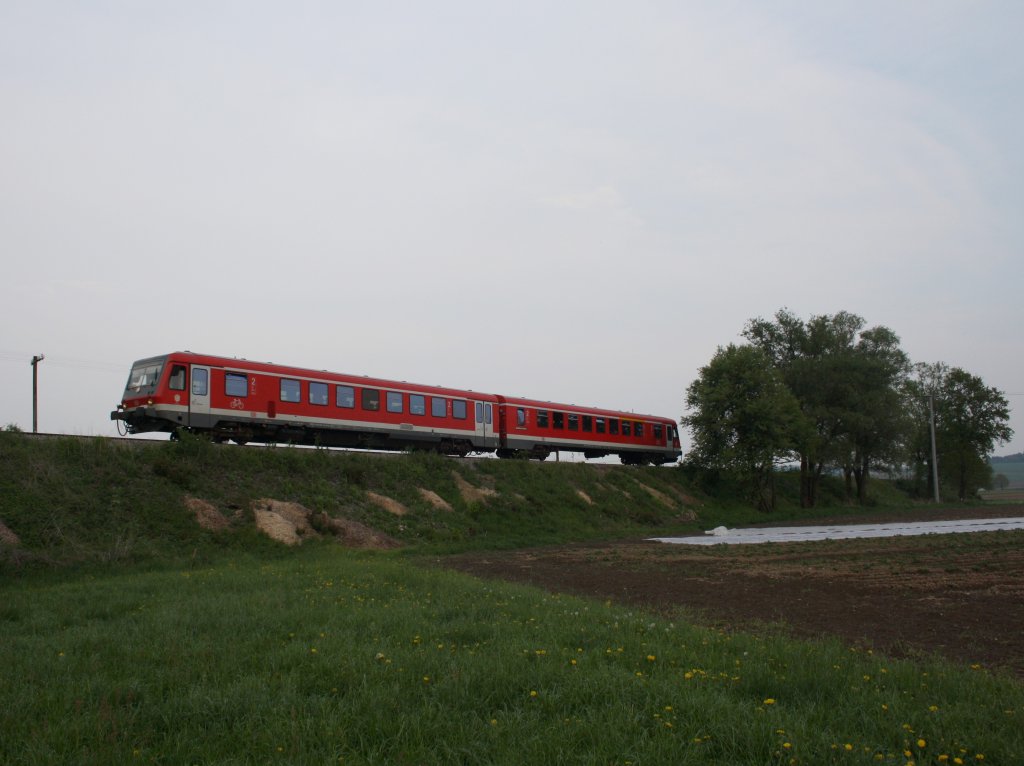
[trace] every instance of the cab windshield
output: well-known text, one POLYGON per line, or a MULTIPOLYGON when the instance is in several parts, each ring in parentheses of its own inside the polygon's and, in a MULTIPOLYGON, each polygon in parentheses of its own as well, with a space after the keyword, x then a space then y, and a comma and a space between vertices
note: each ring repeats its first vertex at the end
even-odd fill
POLYGON ((158 382, 163 364, 162 361, 147 360, 136 364, 132 370, 125 391, 125 397, 150 395, 154 393, 158 382))

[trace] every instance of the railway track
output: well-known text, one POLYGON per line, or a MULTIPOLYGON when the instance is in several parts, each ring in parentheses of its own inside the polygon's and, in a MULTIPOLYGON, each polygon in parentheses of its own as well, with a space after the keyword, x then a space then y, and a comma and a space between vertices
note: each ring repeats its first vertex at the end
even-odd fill
MULTIPOLYGON (((283 443, 265 444, 253 443, 242 445, 227 442, 221 443, 211 442, 213 447, 229 449, 250 449, 291 448, 309 450, 318 450, 335 454, 362 454, 382 458, 399 458, 408 453, 404 451, 390 451, 332 447, 316 447, 283 443)), ((51 433, 41 432, 21 432, 22 436, 40 440, 68 439, 86 441, 103 440, 110 443, 131 448, 143 446, 151 446, 171 443, 169 439, 159 439, 140 437, 51 433)), ((467 462, 498 459, 492 455, 483 455, 460 457, 452 455, 447 457, 467 462)), ((563 462, 581 463, 598 468, 618 467, 620 463, 602 463, 591 461, 568 460, 563 462)), ((560 462, 556 459, 547 462, 560 462)))

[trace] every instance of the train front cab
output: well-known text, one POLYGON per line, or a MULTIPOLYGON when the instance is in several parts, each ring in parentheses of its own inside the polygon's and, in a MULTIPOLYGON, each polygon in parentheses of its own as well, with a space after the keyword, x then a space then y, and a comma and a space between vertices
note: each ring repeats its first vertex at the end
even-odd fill
POLYGON ((210 386, 210 366, 193 362, 183 355, 172 354, 138 360, 133 365, 121 402, 116 410, 110 413, 111 420, 124 422, 127 432, 131 434, 158 432, 172 433, 181 428, 202 428, 211 426, 209 390, 210 386))

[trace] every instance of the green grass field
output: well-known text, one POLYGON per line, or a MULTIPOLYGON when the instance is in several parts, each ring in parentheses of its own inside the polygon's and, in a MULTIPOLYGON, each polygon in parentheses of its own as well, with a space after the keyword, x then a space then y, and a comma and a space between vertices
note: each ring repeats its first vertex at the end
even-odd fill
POLYGON ((37 577, 5 582, 0 590, 0 668, 0 762, 12 764, 227 763, 347 764, 552 763, 607 764, 795 764, 1020 763, 1024 757, 1024 690, 1018 682, 948 665, 895 662, 830 643, 812 643, 711 631, 606 604, 484 582, 415 564, 396 554, 360 554, 322 546, 272 561, 236 554, 210 567, 72 577, 37 577))

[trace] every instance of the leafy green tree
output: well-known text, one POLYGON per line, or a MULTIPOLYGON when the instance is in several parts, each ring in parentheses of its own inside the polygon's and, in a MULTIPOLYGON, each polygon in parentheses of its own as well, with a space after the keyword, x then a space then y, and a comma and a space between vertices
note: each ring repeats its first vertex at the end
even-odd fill
POLYGON ((753 500, 759 509, 768 512, 775 508, 774 470, 777 463, 792 459, 800 442, 806 439, 807 421, 802 415, 797 402, 767 355, 757 347, 730 345, 724 349, 720 347, 710 363, 701 369, 698 378, 688 387, 686 401, 691 414, 683 418, 682 424, 690 428, 694 440, 686 458, 689 463, 707 469, 729 471, 749 484, 753 500))
POLYGON ((957 489, 959 499, 964 499, 977 488, 990 486, 992 470, 986 459, 997 443, 1004 443, 1012 438, 1014 432, 1009 427, 1009 407, 1006 397, 994 387, 987 387, 982 379, 959 368, 952 368, 945 378, 936 403, 936 440, 940 446, 940 471, 950 476, 957 489))
POLYGON ((1014 431, 1009 427, 1009 406, 1006 397, 996 388, 986 386, 981 378, 958 368, 950 368, 941 363, 916 365, 909 388, 919 424, 914 448, 916 473, 920 478, 926 469, 929 496, 933 493, 928 406, 929 398, 933 403, 940 484, 955 487, 958 499, 963 500, 976 489, 991 485, 992 469, 986 458, 995 446, 1011 439, 1014 431))
POLYGON ((801 410, 813 426, 799 447, 801 474, 801 506, 812 507, 816 504, 818 487, 823 470, 833 466, 843 468, 847 476, 856 478, 858 499, 864 503, 871 464, 894 454, 904 439, 899 387, 908 367, 907 356, 899 349, 899 337, 886 327, 864 329, 865 319, 844 310, 832 315, 812 316, 806 323, 784 308, 775 313, 774 320, 756 319, 749 321, 742 335, 767 354, 797 400, 801 410))
POLYGON ((863 331, 853 350, 846 375, 850 391, 846 404, 843 428, 850 449, 843 467, 846 475, 852 475, 856 482, 857 500, 862 505, 866 503, 869 476, 873 466, 891 466, 903 463, 906 442, 913 429, 913 421, 907 416, 904 395, 906 377, 910 368, 908 356, 900 349, 898 336, 888 328, 880 326, 863 331))

